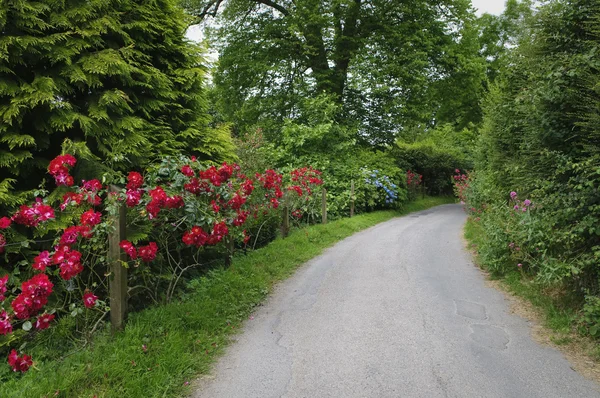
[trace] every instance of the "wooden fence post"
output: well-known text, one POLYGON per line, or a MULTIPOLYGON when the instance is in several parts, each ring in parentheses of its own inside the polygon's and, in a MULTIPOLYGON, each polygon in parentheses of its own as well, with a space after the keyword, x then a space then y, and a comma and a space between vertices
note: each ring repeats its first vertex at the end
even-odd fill
POLYGON ((322 223, 325 224, 327 223, 327 211, 326 196, 326 192, 327 192, 325 188, 323 188, 322 193, 322 223))
POLYGON ((288 236, 290 229, 290 218, 289 207, 284 205, 283 210, 283 218, 281 228, 281 233, 284 238, 288 236))
MULTIPOLYGON (((122 264, 127 260, 126 255, 120 248, 119 243, 126 238, 126 208, 124 203, 121 203, 116 214, 110 216, 111 222, 114 228, 113 232, 109 234, 108 239, 109 243, 108 256, 110 270, 109 287, 110 309, 110 318, 113 332, 123 329, 127 310, 127 300, 128 296, 127 287, 127 269, 122 264)), ((111 193, 120 191, 118 187, 114 186, 110 186, 111 193)))
POLYGON ((354 193, 355 189, 354 184, 354 180, 352 180, 351 183, 351 192, 350 213, 350 217, 353 217, 354 215, 355 206, 354 197, 354 193))
POLYGON ((232 259, 235 248, 235 241, 234 239, 231 235, 226 238, 227 239, 226 244, 226 249, 225 264, 228 268, 232 263, 232 259))

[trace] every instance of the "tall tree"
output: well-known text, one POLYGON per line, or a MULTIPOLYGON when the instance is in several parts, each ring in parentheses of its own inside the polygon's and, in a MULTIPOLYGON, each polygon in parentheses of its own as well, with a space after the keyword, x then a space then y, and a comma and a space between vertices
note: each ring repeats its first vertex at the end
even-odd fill
POLYGON ((205 159, 221 160, 231 152, 232 145, 225 129, 210 129, 204 84, 205 72, 199 48, 185 39, 186 16, 173 0, 91 0, 87 1, 41 0, 37 1, 5 0, 0 3, 0 150, 0 204, 17 204, 25 199, 14 190, 26 192, 36 187, 43 177, 48 160, 59 154, 64 139, 85 144, 76 146, 88 155, 115 169, 139 167, 160 156, 183 150, 194 153, 205 159))
MULTIPOLYGON (((440 101, 428 102, 435 82, 454 77, 456 62, 451 62, 451 49, 460 45, 466 21, 473 18, 469 0, 371 0, 229 0, 181 0, 188 11, 199 19, 216 16, 218 20, 212 36, 219 49, 219 61, 215 81, 220 93, 221 107, 227 116, 243 129, 257 122, 268 123, 280 127, 285 118, 294 117, 298 111, 296 105, 301 97, 327 94, 343 106, 344 118, 360 123, 359 136, 372 143, 390 143, 409 123, 431 123, 440 101)), ((269 131, 275 140, 277 128, 269 131)))

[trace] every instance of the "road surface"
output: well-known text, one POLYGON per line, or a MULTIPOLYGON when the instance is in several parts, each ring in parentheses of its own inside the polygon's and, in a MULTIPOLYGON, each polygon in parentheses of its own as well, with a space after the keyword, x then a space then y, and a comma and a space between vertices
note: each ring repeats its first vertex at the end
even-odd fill
POLYGON ((462 228, 466 217, 459 205, 446 205, 382 223, 342 241, 305 265, 291 278, 279 286, 264 306, 259 309, 214 368, 212 374, 201 379, 193 396, 197 398, 388 397, 513 397, 542 398, 600 397, 599 386, 577 374, 557 350, 533 342, 527 321, 510 313, 508 303, 500 292, 486 286, 484 275, 474 266, 462 240, 462 228))

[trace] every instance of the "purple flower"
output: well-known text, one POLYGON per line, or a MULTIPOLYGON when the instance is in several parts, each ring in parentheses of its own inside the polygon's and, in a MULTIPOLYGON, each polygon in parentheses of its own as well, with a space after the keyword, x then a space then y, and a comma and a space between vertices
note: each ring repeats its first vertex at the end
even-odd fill
POLYGON ((519 210, 519 206, 517 205, 515 205, 514 208, 514 210, 518 211, 519 210))
POLYGON ((527 199, 522 203, 527 207, 531 205, 531 201, 528 199, 527 199))
POLYGON ((516 199, 517 195, 518 194, 514 191, 513 190, 510 194, 511 199, 514 199, 512 200, 516 199))
POLYGON ((518 266, 516 267, 522 268, 522 264, 520 263, 516 265, 518 266))

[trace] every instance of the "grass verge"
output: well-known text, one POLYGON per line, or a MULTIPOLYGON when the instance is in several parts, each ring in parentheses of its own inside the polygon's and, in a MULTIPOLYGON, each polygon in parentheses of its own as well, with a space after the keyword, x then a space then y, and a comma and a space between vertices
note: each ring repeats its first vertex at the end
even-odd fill
MULTIPOLYGON (((531 333, 536 341, 556 347, 564 354, 578 372, 591 379, 600 382, 600 347, 597 341, 593 339, 578 333, 578 310, 580 304, 556 288, 547 288, 524 276, 517 272, 511 272, 499 278, 492 278, 492 283, 495 287, 508 293, 512 296, 512 312, 535 322, 531 333)), ((464 235, 474 256, 475 263, 485 271, 486 267, 477 256, 477 248, 485 244, 485 232, 481 225, 469 219, 465 225, 464 235)))
POLYGON ((291 275, 297 267, 319 254, 328 247, 354 233, 395 217, 439 205, 454 202, 453 198, 424 198, 408 204, 403 211, 381 211, 296 230, 287 239, 277 239, 266 247, 250 253, 246 256, 236 256, 230 268, 213 270, 204 277, 189 283, 191 292, 184 299, 167 305, 153 307, 131 315, 124 331, 111 338, 105 331, 96 337, 93 345, 60 359, 35 364, 37 368, 0 385, 0 397, 172 397, 186 392, 188 382, 198 375, 209 371, 212 363, 229 341, 229 336, 237 331, 256 305, 262 301, 275 283, 291 275))

